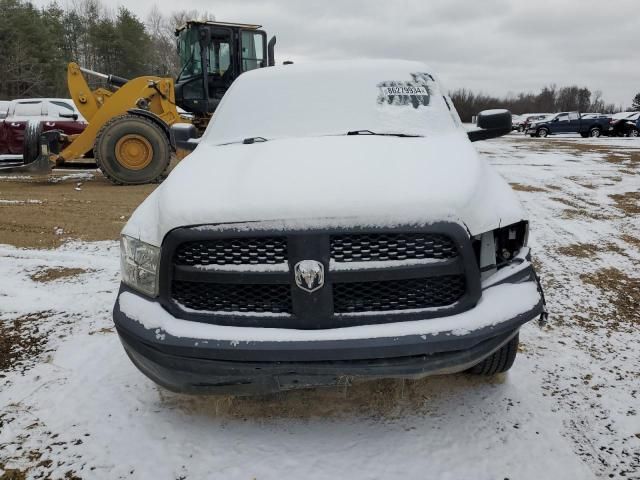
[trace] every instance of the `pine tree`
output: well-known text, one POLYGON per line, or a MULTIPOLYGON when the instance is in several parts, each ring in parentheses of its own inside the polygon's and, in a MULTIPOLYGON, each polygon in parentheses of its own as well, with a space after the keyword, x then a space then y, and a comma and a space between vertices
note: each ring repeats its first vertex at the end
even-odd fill
POLYGON ((632 106, 633 110, 638 111, 640 111, 640 93, 636 94, 633 100, 632 106))

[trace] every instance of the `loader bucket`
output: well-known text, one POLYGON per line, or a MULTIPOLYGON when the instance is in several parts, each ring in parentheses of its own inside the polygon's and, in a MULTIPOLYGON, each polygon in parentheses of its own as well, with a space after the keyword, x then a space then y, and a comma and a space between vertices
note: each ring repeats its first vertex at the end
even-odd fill
POLYGON ((5 162, 0 162, 0 175, 18 174, 23 175, 48 175, 51 171, 50 157, 59 153, 60 147, 60 132, 56 130, 44 132, 40 135, 37 144, 29 147, 26 144, 24 150, 25 152, 24 157, 20 160, 5 162))

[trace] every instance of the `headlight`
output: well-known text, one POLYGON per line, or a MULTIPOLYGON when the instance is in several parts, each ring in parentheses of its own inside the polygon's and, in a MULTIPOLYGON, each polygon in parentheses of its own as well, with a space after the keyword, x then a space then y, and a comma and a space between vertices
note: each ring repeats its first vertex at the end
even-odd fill
POLYGON ((473 237, 473 245, 477 257, 482 279, 489 277, 499 269, 509 264, 518 253, 521 248, 527 245, 528 237, 528 222, 524 221, 514 224, 473 237))
POLYGON ((123 235, 120 242, 121 258, 121 267, 122 279, 125 284, 143 293, 153 297, 158 296, 158 269, 160 254, 160 248, 154 246, 125 235, 123 235))

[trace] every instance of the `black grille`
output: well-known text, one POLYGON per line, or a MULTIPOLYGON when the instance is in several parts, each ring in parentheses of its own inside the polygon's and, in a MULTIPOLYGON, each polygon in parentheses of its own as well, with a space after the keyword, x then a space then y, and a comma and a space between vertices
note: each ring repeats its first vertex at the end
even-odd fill
POLYGON ((465 294, 465 280, 463 275, 448 275, 437 277, 387 281, 378 281, 351 283, 339 283, 333 285, 334 305, 335 313, 347 313, 389 311, 430 308, 447 306, 453 304, 465 294))
POLYGON ((176 251, 174 259, 174 264, 191 266, 198 265, 242 265, 275 264, 287 262, 287 242, 285 237, 249 237, 242 238, 219 239, 187 242, 180 245, 176 251))
POLYGON ((331 236, 331 258, 337 262, 381 261, 394 260, 427 259, 445 259, 457 257, 457 249, 452 239, 446 235, 425 233, 373 233, 371 234, 348 234, 331 236))
POLYGON ((172 292, 173 299, 189 309, 200 311, 217 312, 273 313, 278 314, 290 314, 292 310, 290 290, 290 286, 286 284, 265 285, 259 284, 244 285, 240 284, 229 284, 201 283, 182 281, 173 281, 172 292))

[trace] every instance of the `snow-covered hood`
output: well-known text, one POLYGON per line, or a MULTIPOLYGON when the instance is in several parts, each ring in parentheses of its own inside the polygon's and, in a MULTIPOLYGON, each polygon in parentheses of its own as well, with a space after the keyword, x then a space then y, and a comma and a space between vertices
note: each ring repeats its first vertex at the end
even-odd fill
POLYGON ((428 138, 404 138, 363 135, 281 139, 247 145, 210 146, 202 144, 176 167, 167 180, 140 205, 122 232, 158 246, 167 233, 176 227, 262 221, 285 228, 310 228, 334 225, 376 225, 425 224, 441 221, 453 221, 465 225, 473 235, 524 219, 524 213, 509 185, 475 152, 464 131, 428 138))

